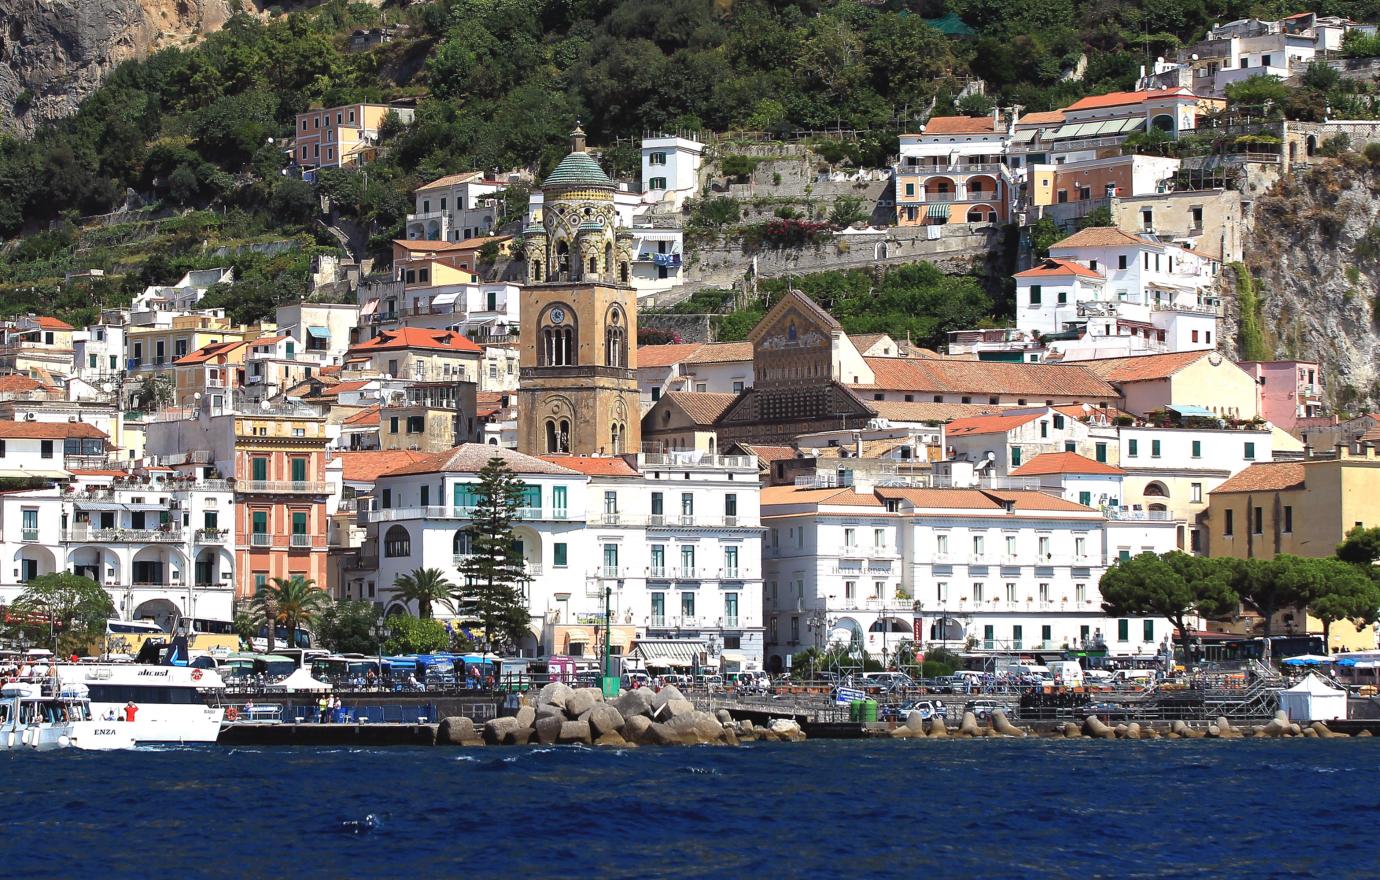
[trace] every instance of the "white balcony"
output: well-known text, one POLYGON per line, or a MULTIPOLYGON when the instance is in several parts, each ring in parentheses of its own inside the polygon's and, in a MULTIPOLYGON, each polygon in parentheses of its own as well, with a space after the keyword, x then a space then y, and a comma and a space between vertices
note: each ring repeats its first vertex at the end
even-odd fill
POLYGON ((182 543, 184 539, 183 529, 125 529, 115 528, 107 529, 75 528, 62 531, 62 540, 68 542, 112 543, 182 543))
POLYGON ((296 494, 328 494, 330 490, 329 483, 322 481, 283 481, 251 480, 237 483, 236 488, 243 493, 296 494))
POLYGON ((308 534, 303 534, 295 533, 290 536, 290 547, 295 549, 308 548, 312 547, 312 536, 308 534))
POLYGON ((250 546, 261 548, 271 547, 273 545, 272 534, 256 532, 250 535, 250 546))
MULTIPOLYGON (((404 507, 358 512, 361 524, 406 520, 468 520, 473 518, 476 507, 450 506, 429 506, 425 507, 404 507)), ((521 520, 541 520, 566 521, 571 519, 569 512, 566 508, 525 507, 517 509, 515 518, 521 520)))

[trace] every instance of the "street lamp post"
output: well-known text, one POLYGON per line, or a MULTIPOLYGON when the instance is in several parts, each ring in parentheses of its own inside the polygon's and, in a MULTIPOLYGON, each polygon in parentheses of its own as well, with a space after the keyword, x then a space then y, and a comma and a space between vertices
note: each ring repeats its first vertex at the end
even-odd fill
POLYGON ((382 617, 378 617, 375 621, 372 628, 372 633, 375 637, 378 654, 378 672, 376 684, 377 688, 382 689, 383 679, 383 670, 382 643, 385 639, 387 634, 386 619, 382 617))

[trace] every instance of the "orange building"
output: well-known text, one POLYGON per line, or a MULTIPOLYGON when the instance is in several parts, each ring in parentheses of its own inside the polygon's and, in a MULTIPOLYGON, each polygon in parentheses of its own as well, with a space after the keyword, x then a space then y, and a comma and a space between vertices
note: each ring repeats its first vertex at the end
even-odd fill
POLYGON ((402 122, 409 123, 414 119, 415 109, 362 103, 323 109, 311 110, 297 114, 292 158, 302 168, 333 167, 353 167, 373 159, 377 150, 378 130, 390 112, 396 113, 402 122))

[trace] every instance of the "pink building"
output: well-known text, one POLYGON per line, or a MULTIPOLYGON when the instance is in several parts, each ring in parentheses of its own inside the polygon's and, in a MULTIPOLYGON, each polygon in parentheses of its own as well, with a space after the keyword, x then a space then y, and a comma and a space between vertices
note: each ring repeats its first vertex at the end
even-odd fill
POLYGON ((1326 415, 1323 400, 1323 382, 1318 362, 1286 361, 1243 361, 1238 364, 1257 381, 1260 417, 1285 430, 1292 430, 1300 420, 1317 418, 1326 415))

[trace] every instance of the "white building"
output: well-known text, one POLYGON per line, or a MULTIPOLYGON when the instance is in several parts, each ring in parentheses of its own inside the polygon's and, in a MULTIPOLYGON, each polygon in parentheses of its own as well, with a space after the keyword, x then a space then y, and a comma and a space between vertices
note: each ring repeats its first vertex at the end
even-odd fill
POLYGON ((509 184, 504 181, 485 178, 482 172, 468 172, 442 177, 418 188, 415 194, 415 213, 406 215, 407 239, 455 242, 491 235, 496 226, 503 222, 501 200, 495 195, 509 184))
POLYGON ((642 651, 642 660, 651 668, 670 658, 677 665, 716 666, 726 672, 762 667, 760 536, 756 464, 748 457, 688 457, 643 455, 625 458, 562 456, 535 458, 500 447, 470 443, 380 475, 373 491, 374 510, 359 515, 368 528, 367 548, 378 548, 378 600, 388 607, 401 607, 390 596, 390 586, 399 575, 420 567, 440 568, 458 583, 460 559, 469 552, 469 525, 478 470, 493 456, 501 456, 526 484, 528 496, 516 530, 529 581, 525 588, 532 619, 532 637, 521 646, 525 654, 595 655, 601 643, 606 589, 610 591, 613 651, 625 655, 654 642, 655 652, 642 651))
POLYGON ((73 333, 73 377, 94 385, 103 386, 124 369, 125 348, 125 329, 123 323, 103 321, 73 333))
POLYGON ((360 339, 365 340, 382 332, 403 327, 414 327, 432 330, 453 330, 480 344, 505 344, 516 340, 520 317, 521 286, 504 282, 467 282, 406 289, 402 281, 376 281, 362 284, 358 290, 360 339))
POLYGON ((172 477, 168 470, 155 470, 118 476, 112 471, 77 471, 75 481, 42 489, 0 495, 0 555, 7 561, 0 588, 5 605, 11 603, 35 576, 67 571, 93 579, 108 590, 121 619, 152 619, 167 627, 179 616, 231 621, 234 587, 232 491, 227 481, 172 477))
POLYGON ((695 196, 699 189, 699 174, 702 163, 703 144, 692 139, 670 135, 644 138, 641 145, 643 201, 650 204, 661 204, 673 211, 680 211, 686 199, 695 196))
MULTIPOLYGON (((131 313, 165 312, 170 313, 188 312, 194 310, 209 288, 217 284, 232 284, 235 278, 233 269, 224 268, 188 271, 178 282, 170 286, 148 286, 131 304, 131 313)), ((131 315, 133 323, 156 323, 158 322, 137 320, 131 315)))
POLYGON ((1110 619, 1102 610, 1098 582, 1107 565, 1122 553, 1163 552, 1173 548, 1173 523, 1142 521, 1131 530, 1114 531, 1103 513, 1039 491, 1005 490, 786 486, 763 490, 763 522, 768 528, 764 562, 769 670, 785 668, 785 658, 807 648, 849 645, 879 660, 894 653, 902 641, 982 654, 1050 651, 1103 646, 1116 655, 1154 654, 1169 631, 1163 619, 1110 619))

